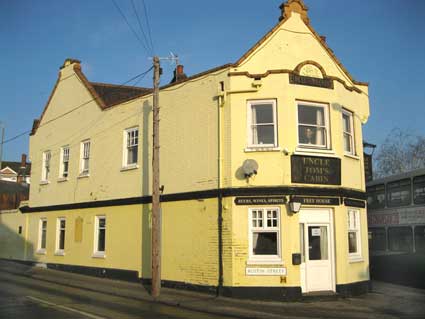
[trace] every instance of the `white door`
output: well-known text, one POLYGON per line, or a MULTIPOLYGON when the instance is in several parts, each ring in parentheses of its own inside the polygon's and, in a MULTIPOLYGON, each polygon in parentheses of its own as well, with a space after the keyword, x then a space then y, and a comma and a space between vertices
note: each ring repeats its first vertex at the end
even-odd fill
POLYGON ((320 209, 318 210, 302 210, 300 213, 300 236, 302 256, 301 273, 301 284, 303 292, 335 291, 334 276, 334 248, 332 229, 332 210, 320 209))

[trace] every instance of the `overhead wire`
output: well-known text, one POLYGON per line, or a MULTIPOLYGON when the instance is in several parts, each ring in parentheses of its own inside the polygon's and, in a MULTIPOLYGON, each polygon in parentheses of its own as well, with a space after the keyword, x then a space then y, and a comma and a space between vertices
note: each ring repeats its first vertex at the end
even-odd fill
MULTIPOLYGON (((96 97, 81 104, 62 114, 44 123, 39 125, 38 128, 42 127, 59 119, 71 113, 92 102, 98 99, 97 97, 96 97)), ((144 78, 153 68, 153 66, 147 70, 140 74, 135 76, 128 80, 118 86, 118 88, 120 88, 133 81, 137 79, 140 79, 137 83, 141 80, 140 77, 144 78)), ((4 145, 32 132, 32 130, 27 130, 17 135, 3 141, 0 145, 4 145)), ((101 95, 103 96, 99 96, 99 98, 101 98, 105 95, 101 95)))
POLYGON ((142 24, 141 21, 140 17, 138 13, 138 11, 135 5, 134 0, 131 0, 133 10, 137 20, 140 31, 143 36, 144 39, 150 50, 150 52, 153 56, 153 48, 154 47, 150 46, 150 42, 147 37, 142 24))
POLYGON ((145 49, 147 54, 151 54, 150 50, 137 33, 129 22, 127 18, 121 9, 118 5, 115 0, 112 0, 113 3, 116 8, 120 14, 122 18, 123 18, 127 25, 130 29, 139 42, 144 48, 145 49))
POLYGON ((148 34, 150 41, 150 43, 154 53, 155 53, 154 44, 153 45, 152 35, 152 31, 151 29, 149 16, 147 8, 144 0, 142 0, 143 7, 144 9, 144 13, 146 21, 146 22, 148 29, 148 34))

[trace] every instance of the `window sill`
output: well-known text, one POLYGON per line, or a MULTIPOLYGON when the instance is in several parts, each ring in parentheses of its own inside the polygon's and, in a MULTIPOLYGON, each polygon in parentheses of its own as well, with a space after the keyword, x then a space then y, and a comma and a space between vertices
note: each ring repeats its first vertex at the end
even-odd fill
POLYGON ((51 183, 48 181, 40 181, 39 185, 47 185, 51 183))
POLYGON ((344 156, 350 158, 358 160, 360 160, 360 157, 356 155, 348 153, 344 153, 344 156))
POLYGON ((349 263, 359 263, 364 261, 364 259, 360 256, 350 256, 349 259, 349 263))
POLYGON ((92 259, 93 258, 105 259, 106 257, 105 253, 103 252, 96 252, 92 255, 92 259))
POLYGON ((137 164, 130 164, 132 165, 124 166, 122 167, 120 171, 122 172, 125 171, 134 170, 139 168, 139 165, 137 164))
POLYGON ((282 149, 279 147, 272 147, 274 146, 266 147, 256 146, 252 146, 244 149, 244 152, 248 153, 255 152, 280 152, 282 149))
POLYGON ((57 251, 53 254, 56 256, 65 256, 65 252, 61 250, 57 251))
POLYGON ((46 255, 46 249, 38 249, 36 252, 36 254, 42 255, 46 255))
POLYGON ((323 155, 324 156, 337 157, 334 151, 333 150, 325 149, 319 149, 307 148, 297 147, 295 150, 294 155, 306 155, 319 156, 323 155))
POLYGON ((59 183, 68 181, 68 178, 66 177, 61 177, 63 178, 58 178, 57 182, 59 183))
POLYGON ((88 173, 82 173, 76 177, 79 179, 86 178, 90 177, 90 174, 88 173))
POLYGON ((246 263, 247 266, 254 265, 256 266, 261 265, 265 265, 270 266, 274 265, 279 266, 283 266, 284 264, 283 260, 279 259, 270 259, 268 260, 248 260, 246 263))

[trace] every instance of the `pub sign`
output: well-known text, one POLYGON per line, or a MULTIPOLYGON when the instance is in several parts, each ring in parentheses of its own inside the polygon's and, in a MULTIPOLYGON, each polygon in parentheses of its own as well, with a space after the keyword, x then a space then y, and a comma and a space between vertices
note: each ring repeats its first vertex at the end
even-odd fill
POLYGON ((341 185, 341 161, 339 158, 319 157, 310 156, 292 155, 291 158, 291 177, 292 183, 316 184, 335 185, 341 185))

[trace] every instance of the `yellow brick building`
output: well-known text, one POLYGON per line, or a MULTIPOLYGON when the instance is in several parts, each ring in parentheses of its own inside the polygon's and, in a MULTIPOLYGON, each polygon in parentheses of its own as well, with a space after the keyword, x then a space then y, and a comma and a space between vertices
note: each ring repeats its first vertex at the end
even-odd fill
MULTIPOLYGON (((299 298, 304 293, 327 291, 348 295, 368 291, 369 268, 362 139, 362 126, 369 117, 368 85, 354 80, 324 41, 310 25, 307 8, 302 0, 290 0, 281 5, 282 15, 276 26, 236 62, 163 86, 160 91, 161 120, 160 135, 161 146, 162 222, 162 285, 216 292, 227 296, 282 300, 299 298)), ((152 90, 89 82, 82 72, 79 60, 67 59, 60 70, 58 80, 40 119, 36 122, 30 141, 30 157, 32 161, 32 181, 29 203, 18 212, 0 215, 0 258, 46 263, 49 267, 133 280, 149 280, 151 264, 151 203, 152 90)))

